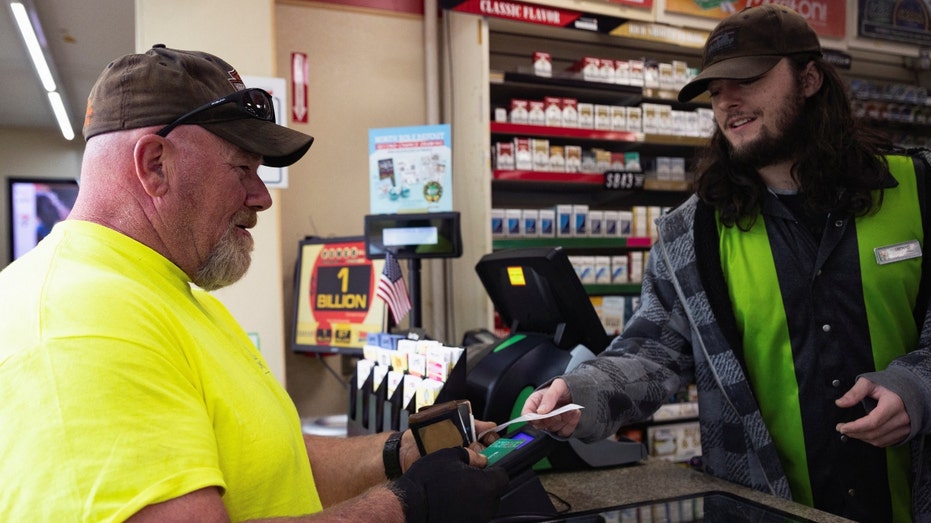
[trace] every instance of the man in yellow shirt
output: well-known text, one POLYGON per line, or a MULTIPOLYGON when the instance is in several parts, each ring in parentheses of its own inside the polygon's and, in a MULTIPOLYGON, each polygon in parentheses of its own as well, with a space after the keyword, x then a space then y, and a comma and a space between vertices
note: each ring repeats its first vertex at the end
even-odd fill
POLYGON ((248 270, 253 242, 249 230, 273 201, 257 173, 258 165, 286 166, 303 157, 314 138, 275 124, 272 100, 263 90, 246 89, 234 68, 214 55, 156 47, 146 53, 122 57, 107 66, 90 94, 83 134, 87 140, 78 199, 70 216, 32 251, 0 272, 0 397, 0 512, 7 521, 255 521, 278 517, 293 521, 451 521, 479 521, 491 518, 508 479, 503 471, 482 468, 487 460, 473 450, 446 449, 416 461, 417 451, 410 433, 337 438, 303 436, 294 403, 268 370, 259 352, 224 306, 207 292, 236 282, 248 270))

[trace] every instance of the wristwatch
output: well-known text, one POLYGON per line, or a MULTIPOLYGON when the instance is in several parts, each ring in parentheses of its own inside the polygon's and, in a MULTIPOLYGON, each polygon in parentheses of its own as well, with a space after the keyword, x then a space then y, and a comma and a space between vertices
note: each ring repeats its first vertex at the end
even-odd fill
POLYGON ((395 431, 389 436, 384 445, 383 452, 383 460, 386 478, 392 480, 399 478, 403 473, 401 466, 399 454, 401 444, 402 432, 395 431))

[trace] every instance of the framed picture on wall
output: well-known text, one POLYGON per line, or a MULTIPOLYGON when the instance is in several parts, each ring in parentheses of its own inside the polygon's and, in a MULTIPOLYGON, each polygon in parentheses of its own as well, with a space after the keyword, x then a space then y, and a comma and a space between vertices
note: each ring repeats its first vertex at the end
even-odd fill
POLYGON ((9 177, 7 181, 7 198, 9 213, 7 218, 10 261, 20 257, 31 249, 50 232, 55 223, 64 219, 68 216, 74 204, 78 190, 78 183, 75 179, 35 178, 9 177))

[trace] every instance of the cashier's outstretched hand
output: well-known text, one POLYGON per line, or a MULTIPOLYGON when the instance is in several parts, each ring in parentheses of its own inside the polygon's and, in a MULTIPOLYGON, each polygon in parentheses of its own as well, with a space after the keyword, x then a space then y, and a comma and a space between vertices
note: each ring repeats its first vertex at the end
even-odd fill
MULTIPOLYGON (((557 377, 548 387, 533 392, 526 401, 520 414, 524 415, 530 413, 547 414, 556 409, 572 402, 571 394, 565 381, 557 377)), ((575 431, 581 416, 581 410, 575 409, 552 417, 530 421, 532 427, 549 432, 561 437, 569 437, 575 431)))
POLYGON ((392 483, 392 490, 402 502, 407 523, 475 523, 488 521, 497 515, 499 500, 508 485, 509 479, 505 469, 497 467, 480 468, 470 464, 470 455, 474 453, 462 446, 435 451, 415 461, 403 475, 392 483))

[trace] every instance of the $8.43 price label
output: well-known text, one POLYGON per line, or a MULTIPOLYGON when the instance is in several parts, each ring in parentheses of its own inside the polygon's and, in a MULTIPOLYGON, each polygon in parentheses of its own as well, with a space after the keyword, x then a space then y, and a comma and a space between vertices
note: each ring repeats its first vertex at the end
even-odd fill
POLYGON ((621 171, 606 171, 604 174, 604 187, 609 190, 629 190, 642 189, 643 185, 644 174, 639 172, 621 171))

